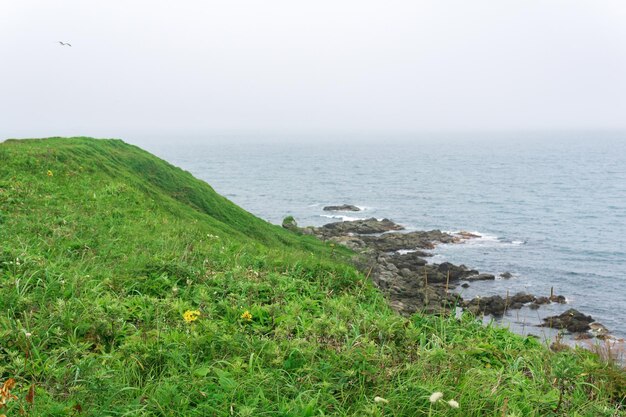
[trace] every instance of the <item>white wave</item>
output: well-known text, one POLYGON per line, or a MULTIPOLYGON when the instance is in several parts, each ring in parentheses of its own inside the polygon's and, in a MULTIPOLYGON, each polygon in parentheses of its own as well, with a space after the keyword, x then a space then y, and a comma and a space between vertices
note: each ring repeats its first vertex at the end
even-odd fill
POLYGON ((526 243, 525 241, 517 240, 513 240, 511 243, 511 244, 516 245, 522 245, 526 243))
POLYGON ((364 220, 367 218, 361 217, 357 217, 341 215, 333 215, 321 214, 320 217, 323 217, 333 219, 339 219, 343 221, 351 221, 364 220))
POLYGON ((431 261, 428 263, 440 263, 444 261, 445 261, 446 258, 447 257, 441 254, 436 254, 431 257, 431 261))

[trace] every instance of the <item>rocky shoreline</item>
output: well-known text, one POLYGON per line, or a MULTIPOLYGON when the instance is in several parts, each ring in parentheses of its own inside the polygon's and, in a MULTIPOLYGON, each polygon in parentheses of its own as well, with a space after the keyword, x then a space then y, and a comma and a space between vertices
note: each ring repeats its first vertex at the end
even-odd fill
MULTIPOLYGON (((283 227, 295 232, 315 236, 322 240, 348 247, 358 254, 353 263, 368 276, 387 298, 391 307, 400 314, 407 316, 417 312, 432 314, 449 314, 453 309, 461 308, 477 315, 481 314, 502 317, 506 312, 527 306, 531 309, 537 309, 544 305, 552 303, 566 304, 566 297, 552 294, 548 297, 523 293, 479 297, 466 300, 453 290, 458 286, 467 287, 474 281, 496 279, 494 275, 477 271, 466 266, 444 262, 440 264, 428 263, 427 258, 433 255, 427 251, 434 249, 439 244, 454 244, 480 237, 467 232, 451 234, 437 230, 402 232, 405 228, 388 219, 370 219, 329 223, 320 227, 299 227, 292 216, 283 220, 283 227)), ((610 337, 608 330, 592 318, 570 308, 564 314, 545 318, 540 326, 557 329, 570 333, 577 339, 596 337, 602 339, 610 337)), ((507 279, 511 277, 511 273, 503 273, 500 278, 507 279)))

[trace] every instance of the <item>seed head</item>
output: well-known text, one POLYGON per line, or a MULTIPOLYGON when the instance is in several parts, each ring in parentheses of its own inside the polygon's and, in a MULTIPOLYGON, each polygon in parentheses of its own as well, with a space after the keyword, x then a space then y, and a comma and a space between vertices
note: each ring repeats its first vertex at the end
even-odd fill
POLYGON ((435 403, 444 397, 442 392, 435 392, 429 397, 429 401, 432 403, 435 403))

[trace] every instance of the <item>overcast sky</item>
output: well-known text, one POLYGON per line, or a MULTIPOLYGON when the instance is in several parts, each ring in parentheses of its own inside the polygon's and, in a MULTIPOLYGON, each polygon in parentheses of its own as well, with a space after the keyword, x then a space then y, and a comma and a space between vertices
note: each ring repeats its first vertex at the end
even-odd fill
POLYGON ((122 137, 140 133, 273 132, 355 131, 364 132, 401 132, 451 130, 626 129, 626 1, 479 0, 385 1, 349 0, 228 0, 218 1, 100 0, 0 0, 0 138, 81 134, 100 137, 122 137), (70 42, 72 47, 60 45, 57 41, 70 42))

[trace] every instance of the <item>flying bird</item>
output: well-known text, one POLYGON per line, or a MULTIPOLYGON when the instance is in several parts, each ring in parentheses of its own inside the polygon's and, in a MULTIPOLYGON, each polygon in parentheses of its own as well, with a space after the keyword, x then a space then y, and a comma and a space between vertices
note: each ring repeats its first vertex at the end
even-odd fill
POLYGON ((67 46, 72 47, 72 45, 71 44, 66 42, 58 41, 58 43, 62 46, 67 46))

